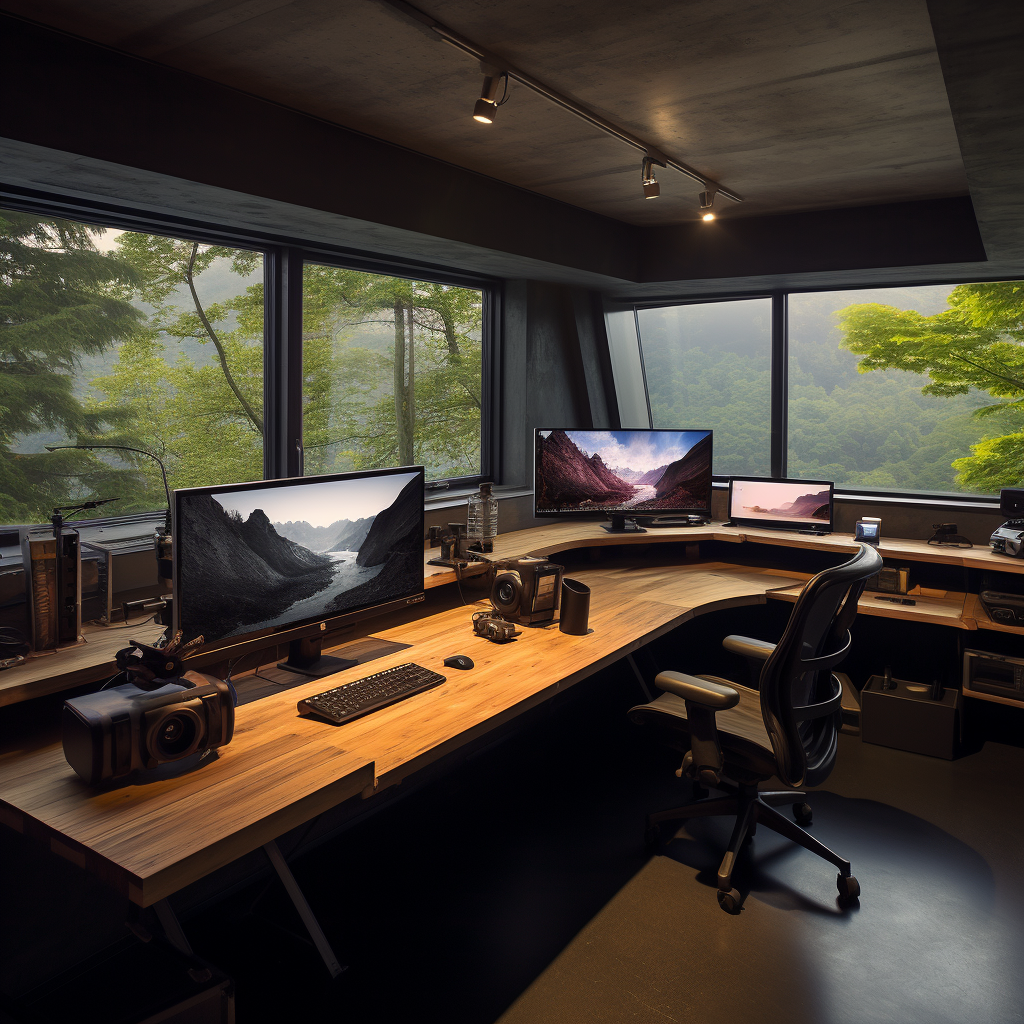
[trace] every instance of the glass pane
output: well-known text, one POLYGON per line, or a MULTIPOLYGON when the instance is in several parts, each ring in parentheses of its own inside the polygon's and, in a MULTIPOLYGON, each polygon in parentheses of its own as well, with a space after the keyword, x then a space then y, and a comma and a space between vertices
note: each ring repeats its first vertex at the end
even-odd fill
POLYGON ((770 402, 771 298, 760 298, 653 308, 638 311, 644 365, 654 427, 713 429, 713 470, 716 475, 770 475, 770 402))
POLYGON ((45 522, 54 506, 110 499, 85 517, 137 513, 166 507, 160 469, 149 454, 165 463, 170 488, 257 479, 263 477, 263 256, 259 253, 146 234, 114 230, 45 216, 0 210, 0 491, 0 521, 10 523, 45 522), (127 446, 148 454, 107 449, 45 451, 55 445, 127 446))
POLYGON ((840 486, 902 491, 996 493, 1002 486, 1019 486, 1024 464, 1024 414, 1018 404, 1024 397, 1024 359, 1020 354, 1024 306, 1024 288, 1020 281, 985 284, 926 286, 791 295, 789 302, 789 475, 835 480, 840 486))
POLYGON ((606 319, 608 343, 621 428, 646 428, 650 426, 634 312, 631 308, 623 311, 614 311, 607 314, 606 319))
POLYGON ((421 282, 308 263, 303 274, 303 440, 306 475, 423 464, 428 480, 480 475, 481 465, 483 295, 481 290, 421 282))

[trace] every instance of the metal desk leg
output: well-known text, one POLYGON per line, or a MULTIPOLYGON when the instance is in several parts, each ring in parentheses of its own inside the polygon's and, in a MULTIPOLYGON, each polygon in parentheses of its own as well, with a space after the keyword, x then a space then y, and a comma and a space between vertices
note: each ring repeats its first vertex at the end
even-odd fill
POLYGON ((332 977, 336 977, 346 969, 340 964, 278 846, 275 840, 265 844, 263 848, 299 914, 332 977))
POLYGON ((169 943, 180 952, 190 957, 194 957, 194 953, 168 900, 164 898, 153 904, 153 908, 169 943))

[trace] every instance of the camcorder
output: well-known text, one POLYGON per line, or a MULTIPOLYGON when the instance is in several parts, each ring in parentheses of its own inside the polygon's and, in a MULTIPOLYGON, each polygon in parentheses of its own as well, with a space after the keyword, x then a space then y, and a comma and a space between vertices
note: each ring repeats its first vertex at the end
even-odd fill
POLYGON ((541 558, 524 557, 516 559, 495 562, 490 598, 495 616, 506 621, 529 625, 552 621, 559 605, 563 567, 541 558))
POLYGON ((233 736, 235 695, 230 683, 201 673, 183 669, 179 635, 164 649, 133 643, 131 647, 118 653, 118 664, 123 670, 98 692, 66 700, 62 712, 62 736, 65 758, 78 775, 90 785, 101 787, 128 783, 169 763, 182 762, 176 766, 186 771, 200 762, 203 753, 227 744, 233 736), (109 685, 122 676, 128 681, 116 686, 109 685))

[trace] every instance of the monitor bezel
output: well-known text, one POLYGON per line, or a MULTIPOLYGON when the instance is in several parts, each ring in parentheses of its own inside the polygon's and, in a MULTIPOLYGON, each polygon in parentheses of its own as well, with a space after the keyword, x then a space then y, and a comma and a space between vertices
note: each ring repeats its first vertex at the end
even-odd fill
POLYGON ((834 532, 834 506, 835 486, 834 481, 807 480, 802 478, 776 477, 765 477, 737 475, 729 478, 727 517, 729 521, 748 527, 785 530, 797 532, 810 530, 817 524, 820 532, 834 532), (819 520, 814 523, 806 522, 789 522, 781 520, 753 519, 732 514, 734 481, 762 483, 786 483, 829 488, 829 518, 827 522, 819 520))
POLYGON ((535 427, 533 450, 533 509, 535 518, 569 519, 574 518, 580 521, 598 521, 615 516, 622 516, 627 519, 648 520, 671 516, 696 515, 710 519, 714 477, 713 466, 713 430, 706 428, 591 428, 566 427, 535 427), (690 432, 707 434, 709 440, 711 469, 711 481, 706 508, 691 507, 687 508, 639 509, 635 511, 618 508, 595 509, 594 511, 566 510, 540 511, 537 505, 537 445, 540 432, 559 430, 579 433, 583 432, 684 433, 690 432))
MULTIPOLYGON (((425 601, 425 573, 421 560, 419 588, 414 593, 374 605, 369 605, 328 616, 312 616, 285 627, 268 627, 248 633, 234 634, 202 645, 201 652, 222 651, 241 646, 267 646, 284 643, 330 632, 362 620, 425 601), (262 639, 265 643, 256 645, 262 639)), ((172 633, 181 629, 179 592, 180 580, 180 546, 177 540, 181 497, 202 494, 214 495, 254 489, 271 489, 279 487, 367 478, 377 476, 419 473, 421 495, 425 494, 425 466, 406 466, 396 468, 294 477, 199 487, 175 489, 172 494, 172 633)), ((425 507, 422 498, 419 504, 419 535, 425 537, 425 507)), ((194 638, 185 636, 186 641, 194 638)))

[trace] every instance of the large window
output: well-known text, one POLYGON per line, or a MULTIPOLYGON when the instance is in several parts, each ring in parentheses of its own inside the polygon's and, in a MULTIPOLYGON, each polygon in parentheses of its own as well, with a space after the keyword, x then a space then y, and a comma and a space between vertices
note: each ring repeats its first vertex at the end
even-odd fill
POLYGON ((44 522, 56 505, 104 501, 89 517, 113 517, 158 511, 166 504, 158 459, 164 463, 171 488, 422 463, 430 480, 479 478, 490 466, 483 430, 487 394, 483 373, 487 293, 483 285, 415 280, 303 260, 302 250, 258 243, 227 244, 215 234, 193 239, 183 232, 114 229, 41 212, 0 210, 0 525, 44 522), (302 307, 301 336, 289 313, 302 307))
POLYGON ((766 475, 770 472, 771 298, 699 303, 637 310, 637 316, 653 427, 713 429, 714 473, 718 474, 766 475))
MULTIPOLYGON (((711 426, 715 431, 715 472, 721 475, 754 472, 833 480, 840 488, 860 492, 990 495, 1024 480, 1024 281, 787 294, 763 298, 636 309, 639 336, 652 421, 655 426, 711 426)), ((621 364, 629 346, 622 342, 616 351, 621 364)), ((629 383, 616 365, 616 382, 629 383)))
POLYGON ((54 506, 90 500, 105 500, 93 515, 122 515, 164 508, 166 503, 159 466, 147 455, 100 446, 123 446, 154 455, 164 463, 171 488, 263 477, 264 256, 261 252, 210 245, 182 238, 107 229, 36 213, 0 212, 0 523, 45 521, 54 506), (67 445, 92 446, 89 450, 46 450, 67 445))
POLYGON ((303 429, 304 471, 308 474, 416 464, 424 464, 428 480, 474 477, 481 474, 483 292, 477 289, 404 279, 331 266, 306 263, 303 275, 303 429))

